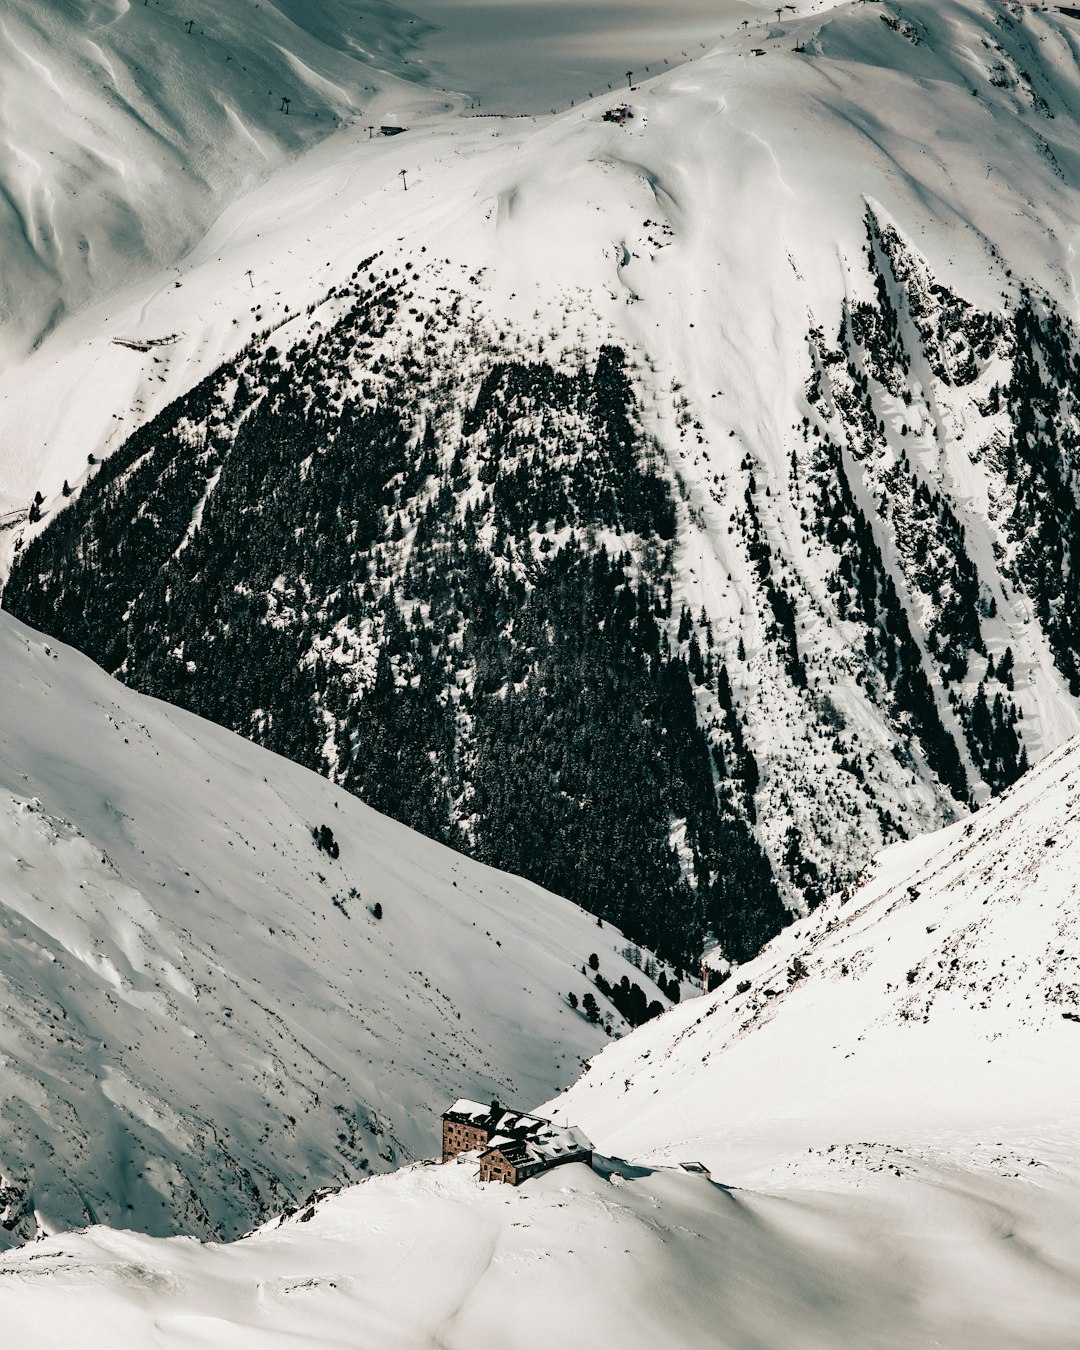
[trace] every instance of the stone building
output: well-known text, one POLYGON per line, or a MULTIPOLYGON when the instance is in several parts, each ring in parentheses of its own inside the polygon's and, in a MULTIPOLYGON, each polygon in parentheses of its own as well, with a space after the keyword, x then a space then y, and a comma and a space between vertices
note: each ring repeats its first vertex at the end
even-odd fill
POLYGON ((461 1098, 442 1115, 442 1159, 444 1163, 465 1152, 479 1152, 480 1180, 502 1182, 514 1185, 563 1163, 582 1161, 591 1166, 593 1152, 591 1142, 575 1127, 559 1126, 546 1119, 506 1109, 496 1099, 487 1106, 461 1098))
POLYGON ((488 1106, 465 1099, 459 1099, 442 1115, 442 1159, 444 1163, 461 1153, 485 1148, 494 1136, 501 1133, 513 1138, 524 1138, 534 1134, 550 1123, 541 1118, 509 1110, 493 1099, 488 1106))

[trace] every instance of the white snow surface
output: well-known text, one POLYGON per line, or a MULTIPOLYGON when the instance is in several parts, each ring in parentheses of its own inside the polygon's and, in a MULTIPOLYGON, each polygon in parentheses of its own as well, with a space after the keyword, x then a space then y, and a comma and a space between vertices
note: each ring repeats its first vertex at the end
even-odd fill
POLYGON ((583 1128, 610 1155, 592 1171, 573 1163, 515 1188, 477 1182, 475 1160, 413 1165, 347 1189, 231 1245, 157 1240, 102 1228, 47 1240, 7 1256, 0 1267, 0 1320, 11 1337, 59 1348, 92 1327, 89 1343, 164 1347, 349 1346, 354 1348, 615 1346, 784 1350, 852 1346, 884 1350, 938 1345, 957 1350, 1072 1350, 1080 1313, 1077 1041, 1080 1037, 1080 743, 1070 744, 974 820, 883 854, 863 887, 788 931, 711 997, 682 1005, 602 1051, 576 1086, 541 1110, 583 1128), (684 1173, 680 1161, 704 1161, 713 1177, 684 1173))
POLYGON ((694 1158, 741 1181, 779 1176, 799 1155, 873 1138, 920 1150, 952 1137, 960 1150, 1049 1126, 1068 1135, 1080 1113, 1080 1078, 1072 1071, 1080 1050, 1080 741, 1074 740, 971 819, 881 853, 854 894, 842 893, 785 931, 711 995, 678 1008, 593 1060, 588 1072, 557 1104, 593 1136, 600 1148, 645 1161, 694 1158))
POLYGON ((16 360, 70 314, 87 303, 177 263, 227 204, 340 126, 389 106, 448 105, 445 94, 426 91, 398 77, 409 66, 407 54, 429 26, 385 0, 234 0, 226 5, 197 0, 185 7, 121 0, 6 0, 0 22, 0 364, 16 360), (292 99, 286 115, 282 96, 292 99))
POLYGON ((437 1151, 440 1114, 461 1092, 526 1108, 571 1082, 606 1036, 568 1006, 566 991, 586 986, 581 967, 595 950, 609 976, 645 980, 619 953, 626 944, 617 931, 533 885, 483 867, 375 813, 325 780, 208 723, 132 692, 81 657, 0 614, 4 687, 0 718, 0 1245, 94 1221, 156 1232, 233 1236, 314 1190, 437 1151), (336 861, 315 847, 310 830, 328 824, 341 848, 336 861))

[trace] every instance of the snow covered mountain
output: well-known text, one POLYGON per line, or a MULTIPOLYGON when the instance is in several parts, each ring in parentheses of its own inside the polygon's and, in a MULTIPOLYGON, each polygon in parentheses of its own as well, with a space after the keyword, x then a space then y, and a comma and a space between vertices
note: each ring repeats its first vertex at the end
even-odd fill
POLYGON ((162 5, 15 2, 2 20, 0 491, 6 608, 91 654, 102 666, 0 614, 0 986, 0 1246, 38 1240, 0 1261, 0 1325, 11 1339, 58 1347, 86 1334, 179 1350, 210 1345, 693 1347, 1074 1350, 1080 1307, 1077 1039, 1080 1035, 1080 337, 1073 248, 1080 219, 1080 23, 1071 12, 992 0, 860 0, 769 11, 761 3, 705 57, 552 118, 463 118, 463 103, 410 79, 410 17, 388 6, 277 2, 190 9, 191 33, 162 5), (472 1163, 433 1167, 438 1111, 452 1096, 496 1093, 585 1130, 599 1150, 595 1172, 573 1163, 515 1189, 477 1184, 472 1163), (629 1030, 679 987, 622 933, 684 966, 711 933, 740 965, 718 991, 629 1030), (51 138, 28 113, 53 81, 70 93, 51 138))
POLYGON ((1071 1350, 1080 1309, 1080 1261, 1076 1244, 1080 1087, 1073 1071, 1080 1028, 1080 742, 1072 742, 972 820, 882 854, 863 886, 793 926, 711 997, 687 1003, 604 1049, 580 1081, 546 1110, 585 1127, 603 1152, 595 1172, 570 1164, 515 1189, 477 1183, 475 1162, 415 1166, 361 1183, 229 1246, 154 1240, 100 1228, 56 1238, 8 1256, 0 1267, 0 1317, 7 1332, 46 1347, 66 1345, 88 1316, 101 1335, 173 1348, 274 1344, 460 1348, 622 1345, 822 1350, 842 1344, 901 1350, 938 1343, 954 1350, 1071 1350), (682 1171, 680 1161, 703 1161, 713 1177, 682 1171))
POLYGON ((408 69, 407 53, 429 26, 383 0, 354 5, 337 0, 244 0, 224 7, 198 0, 181 11, 156 1, 140 6, 128 0, 9 0, 0 23, 0 112, 4 127, 0 164, 0 367, 16 360, 73 312, 139 277, 171 270, 203 235, 225 205, 343 124, 376 115, 396 103, 432 102, 432 95, 398 77, 408 69))
POLYGON ((571 1008, 566 995, 588 989, 584 972, 593 953, 614 987, 613 1001, 598 994, 599 1017, 616 1031, 627 1028, 619 1006, 641 1020, 618 990, 623 975, 662 1007, 667 1003, 618 933, 535 886, 484 868, 380 816, 325 780, 190 715, 126 690, 76 652, 48 643, 7 615, 0 616, 4 688, 0 720, 0 1247, 93 1221, 160 1234, 233 1236, 322 1186, 340 1184, 433 1152, 441 1110, 463 1091, 537 1101, 569 1083, 605 1038, 604 1028, 571 1008))
POLYGON ((4 597, 9 609, 82 647, 122 678, 296 757, 416 827, 563 892, 685 962, 711 930, 742 960, 784 921, 852 879, 877 847, 948 822, 1000 790, 1079 728, 1077 339, 1071 253, 1078 218, 1075 19, 982 0, 841 4, 740 28, 708 55, 635 88, 626 124, 602 120, 612 95, 544 120, 413 116, 392 140, 345 126, 228 209, 174 275, 156 277, 68 322, 0 384, 8 494, 41 493, 4 597))
POLYGON ((711 930, 736 960, 856 873, 877 846, 933 828, 984 801, 1080 727, 1080 521, 1071 244, 1077 221, 1075 19, 981 0, 940 4, 846 4, 737 31, 712 53, 629 93, 632 118, 605 122, 610 96, 551 119, 470 119, 434 112, 387 141, 347 126, 231 207, 186 259, 180 287, 161 276, 77 318, 7 378, 1 421, 12 484, 42 485, 4 600, 21 617, 83 647, 111 672, 303 761, 417 828, 571 896, 684 964, 711 930))

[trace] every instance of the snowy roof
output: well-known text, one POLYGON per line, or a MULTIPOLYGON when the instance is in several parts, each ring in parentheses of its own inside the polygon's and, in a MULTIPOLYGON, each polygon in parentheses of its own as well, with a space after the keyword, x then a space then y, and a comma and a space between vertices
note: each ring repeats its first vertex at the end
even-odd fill
POLYGON ((511 1138, 521 1138, 534 1135, 551 1124, 546 1119, 508 1109, 496 1101, 484 1104, 465 1099, 458 1099, 443 1115, 443 1119, 455 1120, 489 1130, 489 1137, 499 1133, 511 1138))
POLYGON ((490 1140, 488 1152, 498 1150, 509 1161, 525 1171, 537 1170, 562 1162, 574 1161, 591 1155, 593 1147, 591 1142, 578 1127, 550 1125, 546 1129, 529 1138, 496 1135, 490 1140))
POLYGON ((444 1114, 444 1116, 468 1116, 485 1117, 491 1112, 491 1104, 482 1104, 466 1099, 458 1099, 444 1114))
POLYGON ((587 1157, 592 1151, 592 1143, 576 1126, 559 1125, 543 1118, 506 1109, 497 1101, 486 1104, 460 1098, 443 1115, 443 1119, 464 1122, 488 1132, 487 1153, 497 1150, 508 1160, 527 1173, 561 1162, 587 1157))

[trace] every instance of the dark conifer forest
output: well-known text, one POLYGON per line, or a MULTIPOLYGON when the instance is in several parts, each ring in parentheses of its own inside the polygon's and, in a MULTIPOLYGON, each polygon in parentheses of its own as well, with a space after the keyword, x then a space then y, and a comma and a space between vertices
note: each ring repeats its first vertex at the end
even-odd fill
MULTIPOLYGON (((615 342, 545 354, 543 341, 485 327, 462 291, 443 284, 420 299, 417 270, 368 258, 283 338, 269 332, 150 421, 60 500, 16 560, 4 604, 29 623, 77 646, 133 687, 188 708, 329 776, 378 809, 475 857, 561 892, 675 963, 688 964, 711 933, 734 961, 745 960, 785 923, 791 904, 811 907, 852 878, 860 858, 836 836, 861 831, 859 849, 904 836, 909 827, 882 803, 877 753, 832 699, 837 673, 806 633, 825 609, 800 572, 773 496, 783 486, 798 509, 806 548, 821 553, 830 624, 848 636, 847 674, 876 711, 907 782, 933 782, 946 811, 966 809, 1013 782, 1028 763, 1012 653, 986 641, 995 602, 958 511, 903 427, 886 428, 888 400, 930 425, 924 382, 964 391, 994 362, 1012 373, 984 396, 986 416, 1006 412, 1009 429, 981 450, 1003 483, 992 505, 1000 580, 1028 594, 1062 680, 1080 689, 1080 462, 1077 458, 1080 352, 1054 306, 1024 291, 1006 317, 983 314, 935 281, 898 234, 867 213, 865 298, 847 301, 834 341, 812 328, 805 417, 791 431, 789 483, 770 482, 748 453, 726 467, 740 487, 727 527, 748 563, 743 603, 755 605, 763 636, 753 677, 742 628, 721 642, 704 607, 686 605, 680 550, 699 510, 644 425, 645 371, 615 342), (768 785, 772 816, 760 820, 763 774, 747 724, 754 681, 784 692, 787 722, 806 755, 768 723, 781 709, 753 708, 792 768, 768 785)), ((693 437, 695 421, 682 410, 679 435, 693 437)))
POLYGON ((6 601, 20 616, 77 645, 134 687, 188 708, 338 780, 379 810, 477 857, 561 892, 676 961, 690 962, 708 928, 718 931, 735 959, 746 959, 784 923, 786 913, 772 871, 747 822, 746 759, 724 669, 703 658, 695 625, 671 625, 671 554, 677 518, 671 489, 639 427, 623 351, 611 346, 571 372, 538 360, 499 360, 484 369, 455 426, 456 385, 444 392, 445 405, 418 414, 409 347, 377 386, 341 396, 339 372, 365 338, 380 337, 402 297, 403 283, 372 274, 334 331, 283 356, 269 346, 220 371, 133 436, 20 559, 6 601), (710 741, 700 723, 695 690, 708 681, 722 694, 728 728, 710 741))

